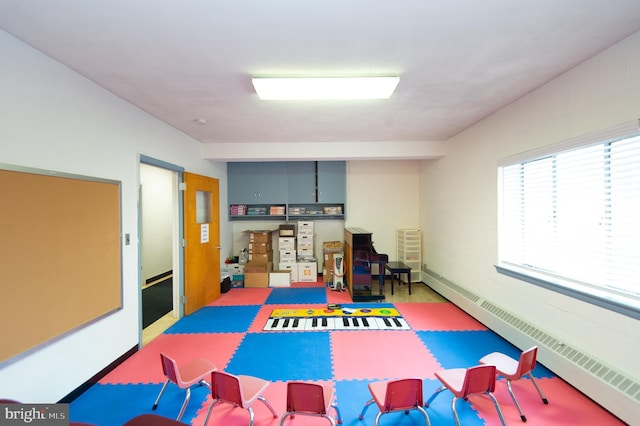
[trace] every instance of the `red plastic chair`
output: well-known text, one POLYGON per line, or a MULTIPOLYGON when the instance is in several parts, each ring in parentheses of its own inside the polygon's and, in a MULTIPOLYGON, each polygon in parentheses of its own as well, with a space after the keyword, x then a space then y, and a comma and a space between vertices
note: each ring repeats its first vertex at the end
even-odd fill
POLYGON ((208 410, 204 423, 206 425, 213 408, 218 403, 228 403, 245 409, 249 412, 250 418, 249 426, 253 425, 255 416, 252 405, 256 400, 260 400, 271 412, 274 418, 278 417, 277 413, 262 394, 271 383, 258 377, 242 375, 234 375, 224 372, 216 371, 212 373, 211 382, 212 397, 213 401, 208 410))
POLYGON ((123 426, 182 426, 187 424, 175 420, 153 414, 143 414, 135 417, 127 421, 123 426))
POLYGON ((423 414, 427 426, 430 426, 430 421, 426 411, 422 408, 423 402, 422 380, 418 378, 403 379, 370 383, 368 386, 373 398, 366 403, 358 418, 362 420, 369 406, 375 403, 380 410, 375 419, 375 425, 378 426, 381 416, 390 412, 403 411, 407 414, 409 410, 417 410, 423 414))
POLYGON ((521 353, 519 360, 516 360, 502 353, 498 352, 491 353, 483 357, 480 361, 481 364, 495 365, 498 375, 506 378, 508 390, 519 412, 523 422, 527 421, 526 417, 513 391, 511 383, 514 380, 519 380, 525 376, 529 377, 537 390, 544 404, 548 404, 548 401, 531 372, 536 367, 537 353, 538 348, 535 346, 521 353))
POLYGON ((280 426, 284 425, 285 419, 289 416, 299 415, 318 416, 327 418, 333 426, 342 422, 338 406, 332 402, 334 394, 332 385, 301 382, 287 382, 287 410, 281 418, 280 426), (337 420, 329 416, 328 411, 332 406, 336 412, 337 420))
POLYGON ((460 423, 456 408, 456 403, 458 399, 468 400, 471 396, 488 395, 493 402, 503 426, 506 425, 503 415, 497 400, 493 394, 495 389, 496 375, 496 370, 495 366, 487 365, 478 365, 467 369, 461 368, 444 370, 435 373, 436 377, 443 383, 442 387, 438 388, 425 404, 427 408, 435 398, 441 392, 447 389, 453 393, 452 409, 456 425, 460 426, 460 423))
POLYGON ((185 389, 186 393, 184 401, 176 420, 180 421, 190 399, 190 387, 195 384, 205 385, 210 388, 210 384, 205 380, 217 369, 215 365, 207 360, 203 359, 196 359, 179 366, 176 361, 161 352, 160 356, 164 375, 167 377, 160 392, 157 397, 152 408, 155 411, 163 394, 170 381, 175 384, 181 389, 185 389))

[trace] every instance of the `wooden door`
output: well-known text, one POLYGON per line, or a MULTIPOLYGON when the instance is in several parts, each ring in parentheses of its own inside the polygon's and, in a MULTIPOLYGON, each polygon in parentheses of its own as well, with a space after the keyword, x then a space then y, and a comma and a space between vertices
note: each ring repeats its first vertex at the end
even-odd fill
POLYGON ((183 177, 187 187, 184 193, 184 233, 185 237, 184 260, 184 289, 185 299, 184 314, 188 315, 216 299, 220 296, 220 265, 219 184, 220 180, 185 172, 183 177))

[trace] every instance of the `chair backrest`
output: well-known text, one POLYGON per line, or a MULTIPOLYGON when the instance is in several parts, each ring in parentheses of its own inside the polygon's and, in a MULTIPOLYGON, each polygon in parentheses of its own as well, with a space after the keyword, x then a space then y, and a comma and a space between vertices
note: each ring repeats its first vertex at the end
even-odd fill
POLYGON ((494 392, 496 379, 496 367, 492 365, 480 365, 467 368, 461 394, 465 397, 469 395, 490 392, 494 392))
POLYGON ((536 367, 537 352, 538 348, 535 346, 521 353, 517 372, 517 376, 520 377, 527 374, 536 367))
POLYGON ((212 397, 214 400, 218 400, 237 405, 244 408, 243 397, 239 379, 234 375, 220 371, 214 371, 211 378, 212 384, 211 382, 212 397))
POLYGON ((287 387, 287 411, 294 412, 300 412, 312 414, 326 415, 326 408, 324 391, 323 386, 315 383, 297 382, 288 382, 287 387))
POLYGON ((415 407, 424 405, 423 401, 422 380, 418 378, 409 378, 405 379, 393 380, 387 383, 387 388, 385 397, 384 412, 387 412, 404 409, 410 409, 415 407))
POLYGON ((179 383, 178 369, 177 362, 163 353, 160 353, 161 363, 162 363, 163 373, 168 379, 174 383, 179 383))

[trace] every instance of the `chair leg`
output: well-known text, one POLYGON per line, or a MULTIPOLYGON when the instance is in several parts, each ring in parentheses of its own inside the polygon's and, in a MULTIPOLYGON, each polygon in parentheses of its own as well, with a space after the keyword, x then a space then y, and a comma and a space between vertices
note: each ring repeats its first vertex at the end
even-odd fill
POLYGON ((159 394, 158 395, 152 407, 152 410, 156 410, 160 400, 169 382, 168 378, 164 383, 159 394))
POLYGON ((253 407, 247 407, 247 411, 249 412, 250 419, 249 426, 253 426, 255 417, 254 412, 252 408, 253 407))
POLYGON ((292 414, 291 412, 285 412, 281 418, 279 425, 279 426, 283 426, 285 421, 288 416, 292 414))
POLYGON ((456 408, 456 403, 458 399, 456 396, 454 396, 451 404, 453 414, 456 425, 456 426, 460 426, 460 422, 458 414, 456 408))
POLYGON ((214 399, 211 404, 207 412, 203 426, 207 426, 205 425, 207 424, 212 410, 218 401, 214 399))
POLYGON ((262 396, 259 396, 258 399, 259 400, 270 410, 273 415, 274 419, 275 418, 279 417, 277 413, 268 401, 267 399, 262 396))
POLYGON ((525 422, 527 421, 526 417, 514 393, 512 387, 511 380, 507 379, 506 381, 508 390, 511 397, 513 401, 519 412, 522 421, 525 422))
POLYGON ((446 386, 441 386, 441 387, 437 389, 425 403, 425 407, 427 407, 428 408, 431 403, 441 392, 447 389, 446 386))
POLYGON ((379 426, 379 421, 381 417, 384 414, 380 411, 379 411, 375 419, 375 423, 374 424, 375 426, 379 426))
POLYGON ((493 402, 503 426, 507 426, 502 412, 498 402, 495 396, 491 392, 487 392, 487 395, 490 397, 493 402))
POLYGON ((190 388, 187 388, 185 398, 177 418, 175 419, 178 421, 180 421, 185 411, 187 406, 190 399, 190 388))
POLYGON ((375 401, 376 400, 372 399, 368 401, 367 401, 364 406, 359 416, 359 420, 363 420, 365 414, 369 406, 375 402, 375 401))
POLYGON ((531 379, 539 394, 544 404, 548 404, 548 401, 546 397, 543 393, 537 382, 537 380, 529 371, 528 375, 531 379))
POLYGON ((430 420, 428 415, 426 411, 423 407, 420 406, 416 406, 416 409, 422 413, 425 419, 426 423, 427 426, 431 426, 430 420))
POLYGON ((336 412, 336 423, 338 424, 342 424, 342 421, 341 414, 337 405, 335 404, 330 405, 333 407, 336 412))

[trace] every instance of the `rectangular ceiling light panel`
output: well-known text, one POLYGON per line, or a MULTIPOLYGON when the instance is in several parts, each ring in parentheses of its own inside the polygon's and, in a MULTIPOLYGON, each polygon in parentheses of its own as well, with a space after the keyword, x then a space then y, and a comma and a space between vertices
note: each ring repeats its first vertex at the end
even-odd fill
POLYGON ((391 96, 399 82, 399 77, 312 77, 290 78, 268 77, 261 78, 255 77, 252 80, 256 92, 261 100, 337 100, 360 99, 387 99, 391 96))

